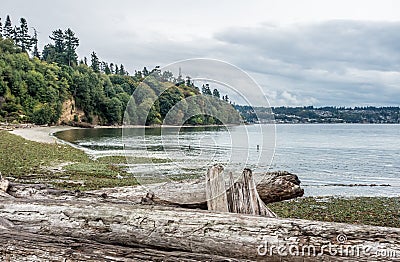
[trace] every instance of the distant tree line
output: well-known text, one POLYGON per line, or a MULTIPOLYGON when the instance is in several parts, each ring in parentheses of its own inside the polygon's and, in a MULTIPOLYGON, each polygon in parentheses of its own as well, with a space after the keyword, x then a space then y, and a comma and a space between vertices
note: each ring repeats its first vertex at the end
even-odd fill
MULTIPOLYGON (((86 57, 79 59, 76 51, 81 41, 70 28, 54 30, 49 37, 51 42, 45 45, 43 50, 39 51, 36 29, 31 35, 26 19, 21 18, 18 26, 13 26, 11 20, 8 15, 3 24, 0 18, 0 121, 19 122, 32 122, 38 124, 51 124, 58 123, 63 112, 63 102, 73 99, 77 107, 84 112, 84 117, 75 116, 73 120, 107 125, 122 124, 124 112, 132 94, 138 86, 144 86, 144 94, 141 101, 134 101, 130 114, 133 118, 142 116, 145 109, 149 109, 149 114, 144 122, 149 125, 161 123, 170 109, 179 101, 190 96, 199 95, 210 95, 225 103, 214 103, 213 111, 219 111, 228 114, 234 114, 233 107, 228 103, 229 99, 227 95, 220 100, 220 94, 217 89, 211 90, 208 84, 204 86, 202 92, 194 84, 189 76, 184 80, 182 76, 175 77, 170 71, 161 72, 158 66, 149 71, 145 66, 142 70, 134 70, 134 74, 130 75, 123 64, 103 62, 94 51, 90 55, 90 62, 86 57), (158 93, 159 83, 164 86, 168 86, 163 93, 158 93), (156 95, 155 104, 148 105, 149 98, 156 95), (146 77, 150 79, 145 84, 141 84, 146 77)), ((187 120, 187 123, 196 125, 221 123, 221 121, 209 115, 200 115, 208 113, 195 105, 187 106, 200 114, 187 120)))
POLYGON ((246 121, 250 123, 259 122, 264 122, 271 119, 272 113, 276 123, 400 123, 400 107, 376 107, 372 106, 360 107, 336 107, 332 106, 320 107, 319 108, 311 106, 299 107, 277 107, 267 108, 235 105, 235 107, 246 121))

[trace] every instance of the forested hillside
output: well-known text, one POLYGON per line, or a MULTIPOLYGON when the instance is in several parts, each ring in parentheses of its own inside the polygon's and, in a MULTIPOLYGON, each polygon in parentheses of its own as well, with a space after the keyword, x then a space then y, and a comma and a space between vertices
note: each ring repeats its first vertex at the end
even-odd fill
MULTIPOLYGON (((13 26, 8 15, 3 26, 0 19, 0 121, 23 123, 28 122, 39 124, 50 124, 78 122, 93 124, 113 125, 122 123, 125 109, 133 92, 141 85, 143 95, 142 99, 131 102, 130 119, 143 117, 143 112, 147 113, 143 122, 147 125, 160 124, 170 109, 179 101, 190 96, 199 95, 211 97, 221 102, 212 104, 214 112, 223 112, 225 116, 238 114, 228 102, 227 95, 221 100, 218 90, 211 91, 209 86, 203 86, 201 92, 193 83, 190 78, 174 77, 172 73, 167 71, 163 72, 156 66, 152 71, 145 68, 136 71, 131 76, 123 65, 101 61, 96 53, 92 51, 89 62, 86 56, 79 60, 76 50, 81 42, 71 29, 56 29, 49 38, 51 42, 44 46, 43 50, 39 51, 36 30, 30 35, 26 19, 21 18, 18 26, 13 26), (149 105, 149 98, 157 96, 156 102, 149 105), (159 85, 166 87, 160 94, 159 85), (152 81, 158 84, 151 85, 152 81), (145 83, 141 84, 145 78, 145 83)), ((203 111, 195 103, 193 110, 182 110, 183 114, 197 112, 197 116, 189 119, 186 123, 195 125, 202 124, 217 124, 221 122, 213 117, 203 115, 203 111)), ((227 121, 238 121, 238 117, 234 116, 227 121)))

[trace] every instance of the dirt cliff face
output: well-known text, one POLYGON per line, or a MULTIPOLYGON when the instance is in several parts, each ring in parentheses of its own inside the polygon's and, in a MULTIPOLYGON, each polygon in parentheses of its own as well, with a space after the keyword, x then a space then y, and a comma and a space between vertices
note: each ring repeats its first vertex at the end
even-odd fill
POLYGON ((63 103, 62 108, 62 114, 59 120, 59 122, 58 124, 64 123, 68 123, 72 121, 76 121, 76 117, 74 116, 77 116, 78 121, 80 121, 84 118, 84 114, 85 115, 83 111, 76 108, 75 100, 72 98, 70 98, 63 103))
MULTIPOLYGON (((62 108, 62 113, 58 122, 58 124, 62 124, 63 123, 67 124, 71 122, 79 122, 79 123, 87 121, 85 115, 85 113, 80 109, 76 107, 75 99, 71 98, 70 98, 63 103, 62 108)), ((100 123, 100 119, 98 115, 93 115, 92 117, 92 121, 90 124, 94 125, 98 125, 100 123)))

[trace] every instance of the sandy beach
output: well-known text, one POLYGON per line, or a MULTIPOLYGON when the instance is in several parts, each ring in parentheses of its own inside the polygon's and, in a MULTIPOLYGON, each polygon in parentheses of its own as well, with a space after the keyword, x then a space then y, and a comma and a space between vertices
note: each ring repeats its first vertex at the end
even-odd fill
POLYGON ((19 128, 15 129, 9 132, 11 133, 20 136, 28 140, 37 142, 46 143, 55 143, 58 139, 55 137, 51 135, 55 133, 56 132, 63 131, 73 129, 78 129, 77 127, 65 126, 51 126, 47 127, 35 127, 19 128))

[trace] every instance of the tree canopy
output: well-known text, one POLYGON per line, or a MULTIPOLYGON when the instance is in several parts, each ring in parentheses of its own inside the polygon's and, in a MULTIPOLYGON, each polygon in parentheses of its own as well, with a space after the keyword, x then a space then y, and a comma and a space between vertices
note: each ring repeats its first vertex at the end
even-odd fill
POLYGON ((91 52, 89 66, 85 57, 78 63, 77 51, 80 41, 71 28, 54 30, 49 37, 51 43, 46 44, 40 53, 38 46, 37 32, 34 28, 32 37, 26 19, 21 18, 19 27, 12 27, 11 19, 7 15, 4 26, 0 23, 0 121, 19 122, 32 122, 38 124, 52 124, 59 123, 63 110, 64 103, 68 101, 74 101, 77 108, 84 112, 84 116, 75 116, 73 120, 106 125, 122 124, 125 110, 127 113, 126 118, 137 123, 149 125, 160 124, 164 121, 170 111, 176 112, 174 123, 183 122, 195 125, 206 124, 215 124, 227 121, 239 121, 232 106, 224 100, 220 100, 220 94, 217 89, 211 90, 208 84, 202 87, 202 95, 188 75, 185 82, 180 74, 176 79, 170 71, 161 72, 157 65, 151 72, 145 67, 141 70, 134 70, 135 74, 131 76, 123 64, 109 63, 101 60, 95 51, 91 52), (191 103, 187 103, 183 100, 191 97, 198 97, 191 103), (134 92, 135 96, 130 98, 134 92))

